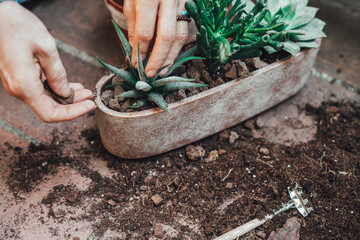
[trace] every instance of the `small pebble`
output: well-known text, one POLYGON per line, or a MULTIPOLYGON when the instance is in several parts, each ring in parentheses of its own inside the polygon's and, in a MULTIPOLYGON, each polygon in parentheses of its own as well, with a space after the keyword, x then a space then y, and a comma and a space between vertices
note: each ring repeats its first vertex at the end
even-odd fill
POLYGON ((161 225, 160 224, 156 224, 154 227, 154 236, 158 238, 163 238, 164 236, 163 229, 161 225))
POLYGON ((261 147, 259 151, 261 153, 265 155, 269 155, 269 150, 265 147, 261 147))
POLYGON ((235 142, 239 137, 239 136, 235 131, 231 131, 230 134, 229 138, 229 142, 230 144, 234 144, 235 142))
POLYGON ((158 206, 163 200, 163 198, 158 194, 157 194, 151 197, 152 202, 153 201, 156 206, 158 206))

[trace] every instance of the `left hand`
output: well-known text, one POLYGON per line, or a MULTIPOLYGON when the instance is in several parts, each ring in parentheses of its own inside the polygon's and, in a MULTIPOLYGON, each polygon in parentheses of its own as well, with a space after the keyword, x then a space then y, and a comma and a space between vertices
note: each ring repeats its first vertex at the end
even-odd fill
MULTIPOLYGON (((139 45, 141 57, 142 56, 143 61, 149 49, 150 43, 153 39, 156 31, 155 43, 149 60, 145 70, 148 77, 152 77, 161 67, 169 64, 172 65, 188 38, 188 27, 189 23, 186 21, 177 21, 177 15, 181 15, 184 10, 185 12, 185 4, 186 0, 124 0, 124 13, 126 20, 128 31, 129 41, 133 48, 132 57, 132 63, 136 68, 137 62, 137 46, 139 45)), ((166 73, 170 66, 163 70, 162 74, 166 73)))

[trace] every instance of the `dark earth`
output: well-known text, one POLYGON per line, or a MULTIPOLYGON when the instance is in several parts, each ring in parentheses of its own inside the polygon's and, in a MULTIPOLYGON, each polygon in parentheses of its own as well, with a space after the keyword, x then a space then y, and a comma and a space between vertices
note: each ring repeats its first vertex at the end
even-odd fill
POLYGON ((58 166, 65 165, 78 170, 81 174, 94 180, 89 189, 81 192, 74 186, 57 185, 42 201, 49 217, 61 222, 61 217, 67 212, 55 212, 51 206, 65 198, 66 204, 74 206, 84 206, 85 199, 102 196, 102 200, 83 215, 78 216, 78 220, 100 218, 98 225, 100 232, 109 228, 119 230, 128 234, 137 233, 137 239, 147 239, 155 235, 153 223, 160 222, 176 229, 180 234, 173 239, 183 239, 186 234, 193 239, 211 239, 252 219, 262 217, 276 210, 289 201, 287 187, 295 183, 300 185, 314 210, 307 218, 303 218, 296 210, 291 210, 278 216, 257 229, 256 235, 250 232, 245 239, 267 239, 270 233, 283 226, 287 219, 295 217, 301 221, 300 235, 302 239, 360 239, 360 107, 344 103, 327 103, 316 109, 307 106, 307 114, 316 117, 318 129, 315 139, 307 143, 290 146, 271 143, 253 136, 250 128, 258 128, 253 118, 226 131, 238 133, 239 138, 230 142, 225 131, 192 144, 205 150, 205 157, 195 160, 190 160, 184 147, 159 156, 138 160, 125 160, 112 156, 103 148, 97 129, 87 129, 82 132, 81 138, 85 138, 89 143, 87 147, 75 150, 81 152, 80 157, 69 157, 62 153, 61 142, 67 140, 66 136, 57 134, 50 146, 35 147, 31 146, 27 150, 8 144, 8 148, 14 152, 15 160, 12 166, 12 172, 8 179, 8 185, 15 196, 22 192, 30 192, 46 175, 55 173, 58 166), (116 172, 112 179, 104 177, 87 166, 90 153, 106 161, 109 168, 116 172), (195 235, 188 225, 179 226, 172 222, 176 213, 192 217, 192 221, 200 227, 195 235), (212 154, 212 159, 208 157, 209 153, 216 150, 219 154, 212 154), (222 205, 226 200, 230 204, 222 205), (124 210, 128 217, 124 218, 124 210))
MULTIPOLYGON (((174 75, 186 78, 195 79, 194 82, 199 83, 206 84, 209 86, 190 89, 182 89, 177 91, 173 91, 164 96, 165 101, 169 104, 178 101, 180 101, 186 98, 233 80, 238 79, 245 78, 249 73, 266 66, 281 59, 284 59, 290 55, 284 51, 282 51, 269 55, 264 51, 261 58, 256 58, 240 60, 234 60, 224 65, 215 72, 208 71, 207 67, 212 64, 207 60, 195 59, 183 64, 175 71, 174 75)), ((124 89, 119 85, 123 83, 123 81, 120 77, 115 77, 107 83, 104 89, 102 89, 101 98, 104 104, 108 107, 116 111, 123 112, 130 112, 146 110, 157 107, 153 102, 143 107, 135 109, 128 107, 137 104, 137 99, 133 99, 118 97, 121 93, 132 89, 124 89)), ((184 51, 185 51, 194 46, 190 44, 184 47, 184 51)), ((126 63, 120 68, 127 68, 126 63)), ((199 52, 194 55, 198 56, 199 52)))

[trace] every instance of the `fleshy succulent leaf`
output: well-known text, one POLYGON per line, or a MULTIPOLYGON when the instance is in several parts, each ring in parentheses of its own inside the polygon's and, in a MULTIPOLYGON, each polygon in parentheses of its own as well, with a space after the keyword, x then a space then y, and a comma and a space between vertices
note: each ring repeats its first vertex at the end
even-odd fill
POLYGON ((113 66, 104 62, 99 58, 98 57, 99 62, 106 68, 112 72, 117 75, 124 80, 134 86, 136 86, 135 85, 137 81, 136 79, 131 72, 120 69, 113 66))
POLYGON ((174 76, 170 77, 169 77, 157 80, 150 84, 152 85, 152 86, 156 88, 156 87, 160 87, 168 83, 177 82, 191 82, 195 80, 196 79, 190 79, 174 76))
POLYGON ((178 56, 174 62, 175 63, 176 63, 183 59, 191 56, 194 55, 198 48, 199 47, 195 46, 191 48, 178 56))
POLYGON ((176 82, 174 83, 170 83, 166 84, 158 89, 165 92, 177 90, 189 88, 205 87, 209 85, 197 83, 185 82, 176 82))
POLYGON ((140 91, 148 92, 148 91, 152 90, 152 87, 147 83, 143 81, 138 81, 136 84, 135 88, 140 91))
POLYGON ((136 104, 128 106, 130 107, 128 108, 136 109, 147 105, 148 103, 149 102, 145 99, 140 99, 136 104))
POLYGON ((162 94, 158 92, 154 91, 153 91, 148 94, 148 98, 152 101, 157 105, 166 111, 169 111, 168 107, 167 109, 167 104, 162 94))
POLYGON ((184 58, 173 64, 168 71, 163 77, 165 78, 169 76, 179 67, 184 63, 191 60, 198 59, 205 59, 201 57, 187 57, 185 58, 184 58))
POLYGON ((284 45, 283 50, 287 51, 288 52, 294 56, 296 56, 301 50, 298 44, 295 43, 291 41, 288 41, 283 43, 284 45))
POLYGON ((156 73, 150 80, 150 83, 154 81, 159 78, 160 73, 166 68, 171 65, 169 64, 167 65, 166 65, 160 68, 156 73))
POLYGON ((117 96, 117 97, 132 98, 142 98, 146 97, 145 93, 142 92, 137 90, 132 90, 125 92, 117 96))
POLYGON ((113 24, 115 28, 121 42, 122 42, 122 46, 124 50, 125 54, 126 52, 126 58, 127 56, 130 62, 131 62, 132 47, 131 46, 127 39, 115 22, 116 21, 112 21, 113 24))
POLYGON ((137 68, 139 76, 140 81, 147 82, 148 80, 147 76, 146 76, 144 67, 142 59, 140 52, 140 48, 138 44, 137 49, 137 68))

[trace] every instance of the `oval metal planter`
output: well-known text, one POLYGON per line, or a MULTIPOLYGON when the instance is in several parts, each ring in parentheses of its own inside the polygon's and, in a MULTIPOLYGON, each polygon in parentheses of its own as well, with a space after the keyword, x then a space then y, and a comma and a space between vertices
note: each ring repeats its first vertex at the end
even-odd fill
POLYGON ((317 55, 318 49, 309 49, 302 52, 296 56, 282 60, 255 71, 244 78, 236 79, 177 102, 167 105, 171 112, 166 112, 160 108, 130 113, 122 113, 107 108, 101 101, 100 94, 106 84, 114 75, 106 75, 97 83, 95 91, 97 96, 95 100, 97 105, 96 116, 101 137, 104 147, 111 153, 122 158, 135 159, 157 155, 183 146, 217 133, 252 117, 276 105, 297 93, 306 83, 317 55))

